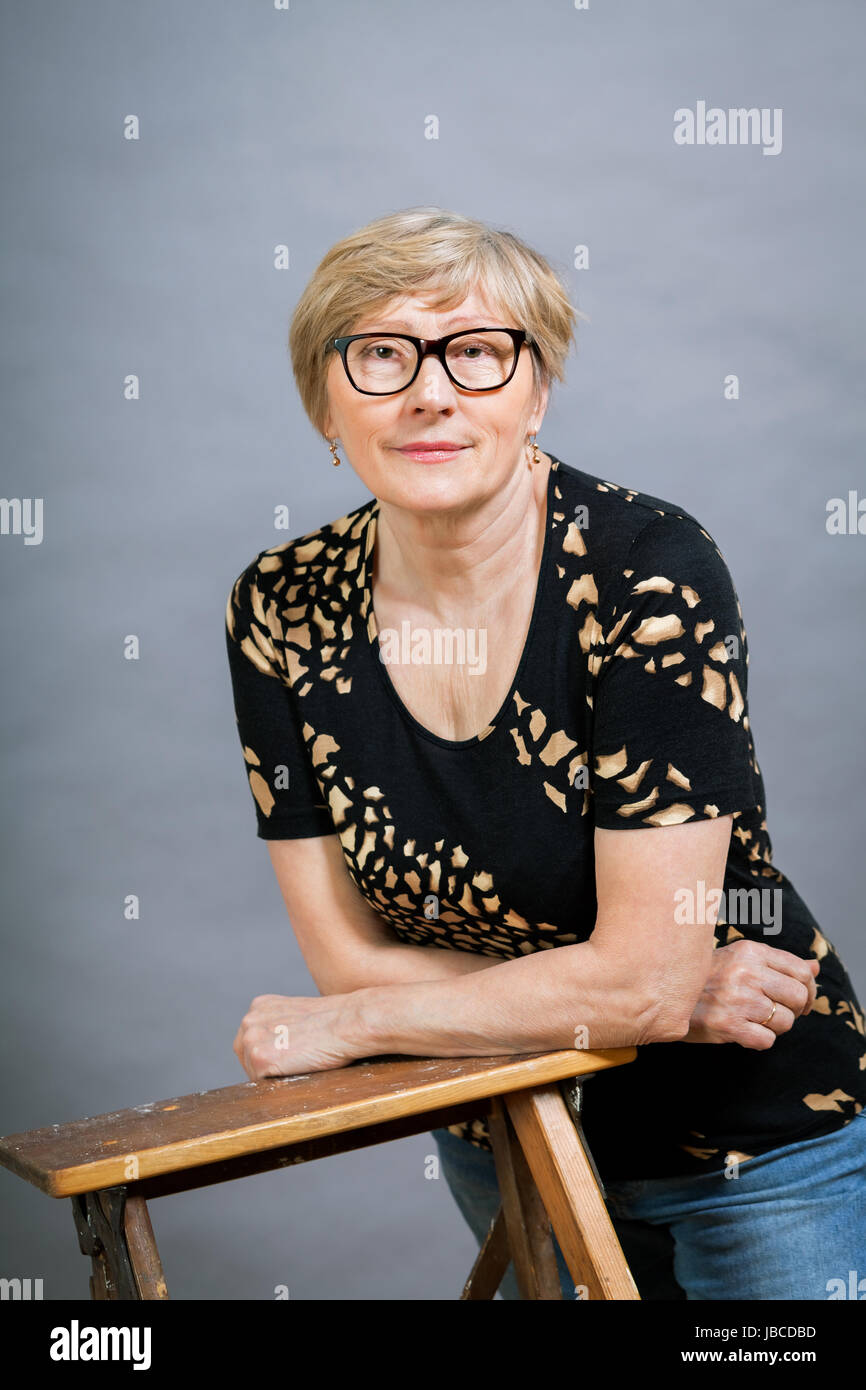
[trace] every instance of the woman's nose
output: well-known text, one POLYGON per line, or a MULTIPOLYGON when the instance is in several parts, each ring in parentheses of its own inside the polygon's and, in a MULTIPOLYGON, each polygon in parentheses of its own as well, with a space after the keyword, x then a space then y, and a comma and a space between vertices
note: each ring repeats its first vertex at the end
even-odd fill
POLYGON ((426 403, 439 404, 455 395, 455 389, 446 372, 442 363, 432 354, 428 354, 422 361, 418 374, 407 393, 411 397, 419 398, 426 403))

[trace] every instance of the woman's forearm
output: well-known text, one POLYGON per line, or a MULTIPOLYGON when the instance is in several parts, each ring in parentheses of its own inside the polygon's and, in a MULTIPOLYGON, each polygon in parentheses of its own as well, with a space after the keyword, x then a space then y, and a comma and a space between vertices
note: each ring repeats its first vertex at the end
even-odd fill
POLYGON ((499 964, 503 958, 490 958, 476 953, 431 945, 389 944, 372 947, 356 965, 340 971, 338 983, 326 990, 320 990, 321 994, 349 993, 380 985, 398 985, 455 979, 499 964))
POLYGON ((624 979, 590 941, 497 963, 457 978, 371 986, 346 995, 340 1029, 358 1057, 391 1053, 426 1056, 479 1056, 579 1048, 597 1050, 681 1038, 686 1028, 673 1007, 639 992, 632 970, 624 979))

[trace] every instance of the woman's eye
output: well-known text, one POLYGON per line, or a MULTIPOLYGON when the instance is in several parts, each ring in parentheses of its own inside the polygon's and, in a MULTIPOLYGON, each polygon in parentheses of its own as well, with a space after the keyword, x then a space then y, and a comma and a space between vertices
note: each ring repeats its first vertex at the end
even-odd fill
POLYGON ((390 360, 389 354, 393 355, 399 351, 392 345, 379 343, 375 343, 364 348, 361 354, 362 358, 372 356, 378 360, 390 360))

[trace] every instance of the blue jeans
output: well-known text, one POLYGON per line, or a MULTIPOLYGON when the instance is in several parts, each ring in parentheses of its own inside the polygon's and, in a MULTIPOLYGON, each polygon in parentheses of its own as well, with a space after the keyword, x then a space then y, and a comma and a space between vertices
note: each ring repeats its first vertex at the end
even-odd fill
MULTIPOLYGON (((832 1133, 760 1154, 741 1164, 738 1176, 726 1178, 723 1172, 636 1181, 605 1181, 607 1209, 642 1300, 827 1300, 833 1297, 866 1299, 866 1114, 866 1110, 832 1133)), ((500 1203, 493 1156, 443 1129, 433 1130, 442 1170, 459 1208, 480 1246, 500 1203)), ((575 1287, 554 1237, 563 1298, 575 1299, 575 1287)), ((499 1290, 504 1299, 520 1299, 513 1264, 509 1265, 499 1290)))

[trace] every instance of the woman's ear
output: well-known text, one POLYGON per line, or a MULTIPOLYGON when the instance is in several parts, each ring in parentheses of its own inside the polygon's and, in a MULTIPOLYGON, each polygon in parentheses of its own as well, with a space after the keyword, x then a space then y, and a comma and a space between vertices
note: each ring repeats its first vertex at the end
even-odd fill
POLYGON ((549 385, 545 384, 538 392, 535 399, 533 412, 527 424, 528 432, 537 435, 540 430, 547 407, 549 396, 549 385))

